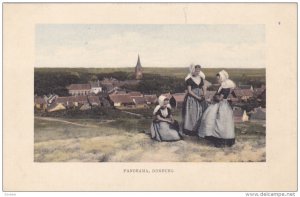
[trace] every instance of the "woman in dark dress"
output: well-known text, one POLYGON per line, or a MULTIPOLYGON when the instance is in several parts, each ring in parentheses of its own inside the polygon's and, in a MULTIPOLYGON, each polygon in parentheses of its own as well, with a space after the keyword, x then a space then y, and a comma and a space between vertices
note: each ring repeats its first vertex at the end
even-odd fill
POLYGON ((233 113, 232 109, 227 100, 227 98, 236 85, 233 81, 229 79, 228 73, 224 70, 223 70, 217 74, 217 79, 220 84, 220 87, 214 97, 214 103, 209 106, 202 116, 201 125, 198 131, 198 136, 201 138, 205 138, 213 142, 216 147, 220 147, 231 146, 235 143, 235 137, 234 122, 233 113))
POLYGON ((150 128, 152 140, 153 139, 154 139, 158 141, 174 141, 181 140, 181 137, 179 133, 179 125, 177 121, 173 119, 171 112, 171 107, 169 103, 169 98, 168 100, 165 96, 161 95, 158 99, 159 105, 158 104, 154 110, 153 114, 155 117, 151 125, 151 130, 150 128))
POLYGON ((197 132, 200 126, 202 115, 203 113, 206 109, 208 105, 206 101, 205 100, 205 91, 204 84, 205 76, 203 72, 201 70, 201 66, 199 65, 191 65, 190 68, 190 73, 185 79, 185 81, 187 89, 187 95, 186 95, 183 103, 182 116, 183 121, 182 124, 182 129, 184 134, 189 135, 197 135, 197 132))

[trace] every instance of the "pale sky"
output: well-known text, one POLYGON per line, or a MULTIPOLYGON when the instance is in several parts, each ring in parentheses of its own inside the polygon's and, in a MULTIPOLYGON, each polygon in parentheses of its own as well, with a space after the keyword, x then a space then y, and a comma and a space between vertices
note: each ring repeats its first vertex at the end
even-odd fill
POLYGON ((136 65, 138 53, 140 55, 142 67, 186 67, 193 63, 202 65, 202 67, 251 68, 265 68, 265 25, 188 25, 184 24, 180 25, 96 25, 63 24, 61 25, 36 25, 36 67, 132 67, 136 65))

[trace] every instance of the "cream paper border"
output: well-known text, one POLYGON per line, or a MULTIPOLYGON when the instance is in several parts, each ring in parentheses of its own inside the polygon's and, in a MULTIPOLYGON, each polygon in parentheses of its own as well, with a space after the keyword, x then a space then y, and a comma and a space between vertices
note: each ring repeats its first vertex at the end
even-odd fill
POLYGON ((3 191, 139 191, 143 190, 150 191, 254 191, 284 191, 297 189, 297 106, 297 7, 297 3, 159 3, 131 3, 127 4, 115 3, 69 3, 17 4, 3 3, 3 10, 3 155, 3 191), (240 163, 197 162, 119 163, 112 162, 100 163, 34 163, 34 148, 33 100, 35 49, 35 24, 87 24, 95 24, 265 24, 266 28, 267 118, 267 129, 266 162, 240 163), (122 171, 126 168, 145 168, 149 169, 164 168, 173 169, 175 173, 126 174, 122 171))

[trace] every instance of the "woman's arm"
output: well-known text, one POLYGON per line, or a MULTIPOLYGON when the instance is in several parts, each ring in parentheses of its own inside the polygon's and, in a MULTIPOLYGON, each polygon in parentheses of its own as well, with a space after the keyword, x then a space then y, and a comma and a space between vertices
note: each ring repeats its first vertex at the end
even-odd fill
POLYGON ((204 99, 206 94, 206 88, 207 90, 206 86, 203 86, 202 88, 204 99))
POLYGON ((191 86, 187 86, 188 90, 188 93, 192 96, 199 100, 201 100, 201 98, 194 93, 191 89, 191 86))
POLYGON ((170 115, 170 119, 172 123, 174 123, 174 119, 172 115, 170 115))
POLYGON ((219 100, 222 101, 224 97, 224 95, 222 94, 219 95, 219 100))
POLYGON ((205 81, 205 79, 201 77, 202 90, 204 98, 205 98, 207 87, 205 81))
POLYGON ((158 120, 166 122, 171 122, 169 119, 161 117, 162 116, 157 115, 156 118, 158 120))

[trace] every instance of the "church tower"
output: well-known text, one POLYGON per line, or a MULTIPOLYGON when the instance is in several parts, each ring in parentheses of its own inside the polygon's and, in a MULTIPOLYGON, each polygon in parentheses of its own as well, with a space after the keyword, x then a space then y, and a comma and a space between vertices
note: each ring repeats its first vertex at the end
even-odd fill
POLYGON ((143 75, 142 72, 142 67, 140 62, 140 58, 138 54, 138 58, 137 63, 135 69, 135 76, 137 80, 141 79, 143 75))

